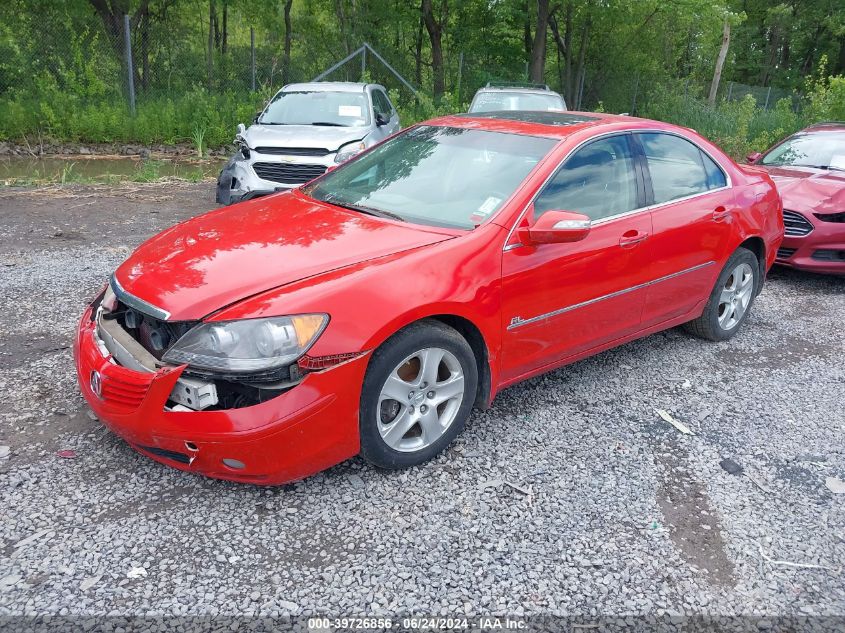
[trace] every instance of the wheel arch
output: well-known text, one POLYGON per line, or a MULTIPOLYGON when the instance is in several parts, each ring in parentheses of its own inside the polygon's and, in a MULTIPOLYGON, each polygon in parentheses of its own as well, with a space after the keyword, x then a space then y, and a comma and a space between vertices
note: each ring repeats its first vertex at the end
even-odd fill
POLYGON ((475 402, 475 406, 481 409, 487 409, 491 400, 492 378, 489 351, 485 340, 479 328, 471 321, 464 317, 452 314, 436 314, 427 318, 439 321, 459 332, 472 348, 476 361, 478 373, 478 382, 475 402))
POLYGON ((478 383, 474 405, 481 409, 488 409, 492 396, 493 372, 490 347, 477 323, 466 316, 452 312, 435 310, 429 313, 416 314, 411 318, 403 319, 391 327, 383 329, 377 337, 373 338, 367 346, 371 349, 378 348, 393 336, 404 329, 414 324, 428 320, 437 321, 454 329, 465 339, 472 349, 478 372, 478 383))
POLYGON ((765 242, 760 236, 752 236, 745 239, 739 246, 752 252, 755 256, 758 262, 758 267, 761 281, 758 287, 758 293, 762 289, 767 269, 767 256, 765 242))

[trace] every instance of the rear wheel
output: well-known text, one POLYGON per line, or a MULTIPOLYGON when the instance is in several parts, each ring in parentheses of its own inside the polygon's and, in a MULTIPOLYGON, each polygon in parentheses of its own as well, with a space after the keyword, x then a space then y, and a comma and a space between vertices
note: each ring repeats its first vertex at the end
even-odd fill
POLYGON ((744 248, 739 248, 728 261, 719 277, 701 317, 684 325, 688 330, 700 337, 714 341, 724 341, 734 336, 748 315, 761 283, 758 260, 752 252, 744 248))
POLYGON ((368 461, 383 468, 394 469, 409 467, 429 460, 440 452, 460 433, 471 412, 477 387, 477 367, 471 347, 457 331, 437 321, 422 321, 400 331, 375 351, 366 374, 362 391, 360 410, 361 453, 368 461))

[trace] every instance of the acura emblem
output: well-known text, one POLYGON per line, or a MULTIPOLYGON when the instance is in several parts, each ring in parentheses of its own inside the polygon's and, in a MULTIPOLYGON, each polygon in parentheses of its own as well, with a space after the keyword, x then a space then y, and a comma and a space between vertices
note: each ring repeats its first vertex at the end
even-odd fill
POLYGON ((102 398, 102 377, 98 371, 92 371, 90 379, 90 386, 92 391, 98 398, 102 398))

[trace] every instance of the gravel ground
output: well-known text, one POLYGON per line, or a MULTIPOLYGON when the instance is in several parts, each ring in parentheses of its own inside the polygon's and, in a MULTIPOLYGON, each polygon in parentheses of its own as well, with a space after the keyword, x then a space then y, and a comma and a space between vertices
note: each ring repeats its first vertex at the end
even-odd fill
POLYGON ((830 626, 845 624, 845 495, 831 493, 825 478, 845 478, 845 362, 845 280, 775 269, 742 332, 730 342, 713 345, 674 329, 624 346, 504 391, 488 412, 475 412, 465 432, 445 454, 428 464, 404 472, 382 473, 356 458, 306 480, 285 487, 263 488, 215 481, 169 469, 140 456, 89 417, 75 384, 69 343, 84 304, 131 249, 155 231, 212 206, 213 189, 208 185, 136 185, 122 189, 66 188, 0 192, 0 393, 0 444, 10 448, 0 464, 0 614, 170 614, 185 615, 248 614, 560 614, 589 619, 608 615, 749 616, 756 630, 779 616, 838 616, 830 626), (696 432, 684 436, 654 411, 663 409, 696 432), (744 466, 747 476, 728 474, 718 463, 727 456, 744 466), (74 450, 76 458, 59 458, 59 450, 74 450))

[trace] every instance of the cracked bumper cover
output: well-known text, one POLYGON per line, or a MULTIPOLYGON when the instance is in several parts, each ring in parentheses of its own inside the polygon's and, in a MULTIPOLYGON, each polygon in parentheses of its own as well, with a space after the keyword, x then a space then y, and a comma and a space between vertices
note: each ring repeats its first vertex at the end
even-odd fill
POLYGON ((301 186, 302 182, 282 183, 263 179, 258 176, 251 165, 256 162, 262 162, 315 164, 324 166, 327 170, 335 166, 334 159, 336 153, 330 153, 323 157, 300 157, 292 156, 284 157, 263 154, 253 151, 250 159, 241 158, 238 151, 233 155, 222 169, 217 180, 216 203, 227 205, 274 193, 291 189, 301 186))
POLYGON ((359 452, 358 406, 368 355, 363 356, 321 372, 310 373, 295 388, 258 405, 236 409, 188 412, 164 410, 167 400, 184 367, 164 367, 153 373, 136 371, 116 364, 97 342, 96 327, 89 307, 81 319, 74 344, 74 356, 81 392, 96 415, 108 428, 146 456, 169 466, 215 478, 244 482, 275 485, 297 480, 339 463, 359 452), (223 463, 224 459, 242 461, 244 468, 230 468, 223 463), (95 371, 98 379, 91 380, 95 371))

